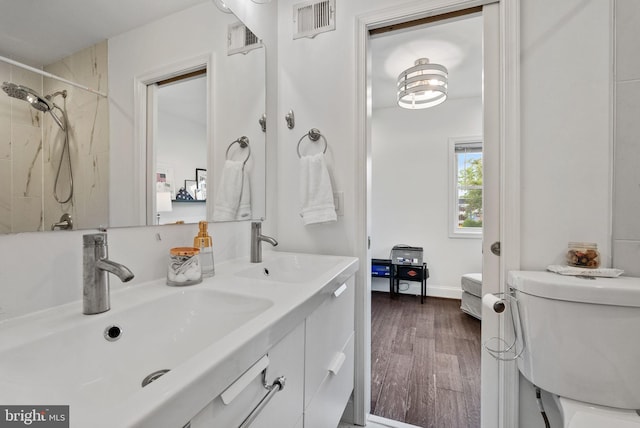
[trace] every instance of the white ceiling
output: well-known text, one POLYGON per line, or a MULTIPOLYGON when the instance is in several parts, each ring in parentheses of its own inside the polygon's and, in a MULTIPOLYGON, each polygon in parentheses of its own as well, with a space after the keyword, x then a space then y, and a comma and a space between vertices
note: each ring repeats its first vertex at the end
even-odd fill
POLYGON ((417 58, 429 58, 430 62, 444 65, 449 70, 448 99, 482 96, 482 17, 478 15, 454 20, 380 34, 372 37, 370 44, 372 59, 372 108, 392 107, 397 105, 397 78, 400 73, 414 64, 417 58))
POLYGON ((98 42, 190 7, 211 0, 0 0, 0 55, 35 66, 47 65, 98 42))
POLYGON ((206 75, 203 75, 196 78, 180 81, 170 85, 162 86, 158 89, 158 109, 170 115, 178 117, 184 120, 190 121, 202 126, 206 126, 207 103, 206 91, 207 83, 206 75))

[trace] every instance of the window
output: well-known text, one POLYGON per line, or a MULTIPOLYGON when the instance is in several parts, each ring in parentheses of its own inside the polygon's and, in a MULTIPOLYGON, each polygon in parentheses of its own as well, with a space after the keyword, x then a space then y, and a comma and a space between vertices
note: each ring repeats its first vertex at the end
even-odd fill
POLYGON ((450 237, 475 237, 480 238, 482 234, 483 214, 483 165, 482 142, 481 138, 460 138, 450 139, 451 187, 451 218, 450 237))

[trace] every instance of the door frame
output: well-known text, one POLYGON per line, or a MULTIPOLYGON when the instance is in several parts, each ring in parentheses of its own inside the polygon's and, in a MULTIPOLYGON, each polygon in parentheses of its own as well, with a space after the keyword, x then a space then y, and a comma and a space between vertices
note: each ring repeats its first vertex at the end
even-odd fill
MULTIPOLYGON (((499 144, 498 212, 500 220, 496 231, 501 242, 502 256, 498 258, 498 283, 483 283, 483 292, 506 292, 506 275, 509 270, 517 270, 520 266, 520 98, 519 81, 520 75, 519 0, 423 0, 411 4, 379 10, 356 17, 356 119, 357 163, 355 182, 356 186, 357 250, 361 265, 356 277, 356 343, 355 384, 353 402, 353 423, 364 426, 370 411, 371 377, 371 302, 370 253, 371 197, 370 193, 371 171, 371 106, 369 101, 371 88, 369 38, 369 30, 429 16, 435 16, 496 2, 499 8, 492 13, 499 22, 498 78, 496 82, 497 110, 493 119, 499 144)), ((482 399, 481 418, 483 428, 510 428, 518 425, 518 371, 516 363, 496 361, 482 349, 482 399)), ((491 336, 503 337, 506 330, 505 317, 494 317, 483 308, 485 322, 482 331, 483 342, 491 336)), ((483 251, 483 267, 488 256, 490 251, 483 251)), ((490 246, 492 242, 483 242, 483 248, 490 246)))

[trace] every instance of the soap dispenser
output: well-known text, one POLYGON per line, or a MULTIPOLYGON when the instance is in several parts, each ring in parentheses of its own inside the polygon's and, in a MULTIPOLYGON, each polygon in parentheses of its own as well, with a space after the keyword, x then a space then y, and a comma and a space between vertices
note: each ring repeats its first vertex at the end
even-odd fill
POLYGON ((199 221, 199 233, 194 239, 194 247, 199 248, 200 252, 200 258, 202 274, 203 277, 209 277, 213 276, 215 272, 212 239, 208 232, 208 223, 205 221, 199 221))

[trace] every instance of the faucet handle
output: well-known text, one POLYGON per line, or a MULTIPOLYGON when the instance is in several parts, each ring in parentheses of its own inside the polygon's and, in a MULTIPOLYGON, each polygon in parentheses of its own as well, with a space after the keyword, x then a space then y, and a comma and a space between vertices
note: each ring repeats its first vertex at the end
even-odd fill
POLYGON ((103 246, 107 245, 107 233, 94 233, 92 234, 87 234, 83 235, 83 247, 90 247, 103 246))
POLYGON ((73 228, 73 221, 71 216, 67 213, 66 213, 61 216, 59 222, 52 224, 51 229, 52 230, 60 229, 63 230, 72 230, 73 228))

